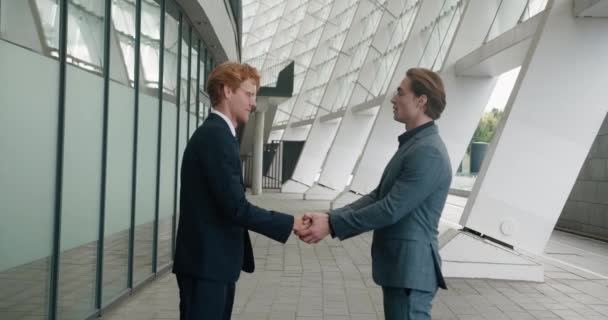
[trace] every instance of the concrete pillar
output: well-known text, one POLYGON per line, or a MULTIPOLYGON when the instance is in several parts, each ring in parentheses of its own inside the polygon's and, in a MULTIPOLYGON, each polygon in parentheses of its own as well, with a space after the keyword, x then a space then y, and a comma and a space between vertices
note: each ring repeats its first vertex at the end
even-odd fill
POLYGON ((263 159, 264 135, 264 127, 265 111, 255 111, 255 126, 254 137, 253 160, 252 192, 253 195, 257 195, 262 194, 262 181, 263 159))
MULTIPOLYGON (((542 253, 550 236, 607 112, 608 93, 605 88, 608 65, 603 62, 608 54, 608 43, 606 35, 608 20, 600 18, 577 18, 573 16, 571 1, 550 1, 540 17, 540 22, 523 63, 516 83, 505 108, 505 112, 496 132, 461 218, 460 224, 483 234, 534 254, 542 253), (563 79, 577 79, 566 84, 563 79)), ((594 194, 597 190, 593 188, 585 194, 594 194)))

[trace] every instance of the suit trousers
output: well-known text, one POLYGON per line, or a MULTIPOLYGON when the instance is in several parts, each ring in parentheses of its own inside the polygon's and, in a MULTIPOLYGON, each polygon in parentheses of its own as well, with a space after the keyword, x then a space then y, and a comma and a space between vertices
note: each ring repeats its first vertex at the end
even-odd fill
POLYGON ((431 315, 432 301, 437 291, 429 292, 406 288, 388 287, 382 287, 384 308, 385 320, 431 320, 431 315))
POLYGON ((229 320, 231 317, 235 293, 235 283, 226 283, 198 278, 177 274, 176 276, 179 289, 180 303, 180 320, 229 320))

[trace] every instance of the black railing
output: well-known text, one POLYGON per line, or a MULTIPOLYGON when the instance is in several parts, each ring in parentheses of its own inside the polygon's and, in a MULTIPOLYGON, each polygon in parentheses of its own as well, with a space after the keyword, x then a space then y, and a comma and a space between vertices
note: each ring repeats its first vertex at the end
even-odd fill
POLYGON ((265 145, 263 156, 263 166, 262 189, 280 189, 283 182, 282 172, 283 164, 283 141, 275 140, 270 143, 265 145))
MULTIPOLYGON (((273 141, 273 142, 266 144, 263 151, 262 174, 262 189, 280 189, 284 181, 283 172, 283 141, 273 141)), ((243 180, 246 187, 252 187, 253 177, 253 155, 241 155, 243 175, 243 180)))

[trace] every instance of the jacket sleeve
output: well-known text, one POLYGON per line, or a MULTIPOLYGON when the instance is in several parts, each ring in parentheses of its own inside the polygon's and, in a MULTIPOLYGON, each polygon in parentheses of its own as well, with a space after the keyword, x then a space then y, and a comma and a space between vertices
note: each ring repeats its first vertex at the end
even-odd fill
POLYGON ((443 160, 439 152, 432 147, 426 146, 416 150, 415 154, 404 161, 400 173, 386 196, 364 207, 356 209, 348 206, 331 212, 330 217, 332 228, 338 238, 342 240, 364 232, 381 228, 395 223, 409 214, 423 202, 437 187, 438 181, 442 174, 443 160))
POLYGON ((240 175, 241 173, 237 147, 232 136, 211 130, 202 143, 202 147, 199 151, 198 156, 201 162, 204 178, 212 195, 222 214, 236 224, 280 242, 286 242, 293 229, 294 217, 287 214, 266 210, 251 204, 246 198, 240 175))
POLYGON ((367 206, 376 201, 377 201, 377 195, 378 187, 371 192, 365 195, 353 202, 345 206, 351 209, 356 210, 367 206))

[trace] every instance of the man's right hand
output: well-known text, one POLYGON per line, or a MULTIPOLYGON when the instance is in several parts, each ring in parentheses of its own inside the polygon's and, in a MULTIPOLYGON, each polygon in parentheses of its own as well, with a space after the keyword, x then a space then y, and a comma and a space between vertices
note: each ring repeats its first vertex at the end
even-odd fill
POLYGON ((313 221, 309 219, 304 216, 295 216, 294 219, 293 229, 294 233, 298 234, 302 232, 310 227, 313 221))
POLYGON ((325 212, 309 212, 304 215, 303 220, 306 221, 308 220, 313 222, 310 227, 300 231, 296 231, 296 233, 300 238, 301 240, 310 244, 317 243, 323 239, 330 234, 329 215, 325 212))

